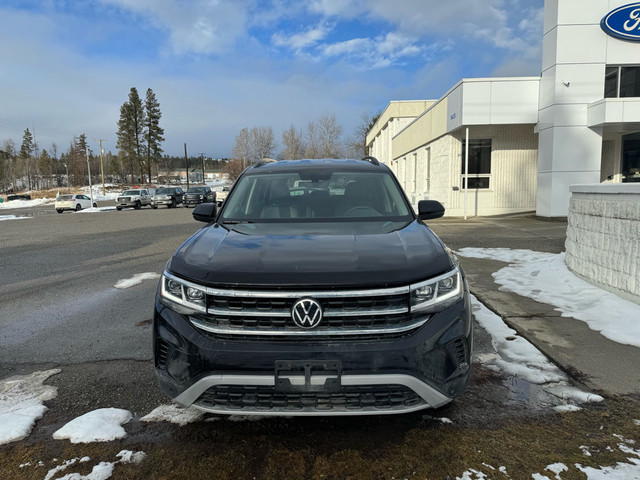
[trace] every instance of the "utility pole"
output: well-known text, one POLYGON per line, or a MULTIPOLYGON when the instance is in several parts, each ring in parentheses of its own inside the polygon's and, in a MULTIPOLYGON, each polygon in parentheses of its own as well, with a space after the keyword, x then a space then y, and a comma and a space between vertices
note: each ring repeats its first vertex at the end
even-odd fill
POLYGON ((204 153, 200 153, 200 155, 202 162, 202 169, 203 183, 207 183, 205 181, 205 155, 204 153))
POLYGON ((100 164, 101 172, 102 186, 103 196, 105 196, 106 195, 104 179, 103 158, 103 153, 102 142, 104 142, 108 141, 103 139, 98 139, 100 151, 100 164))
POLYGON ((92 187, 91 178, 90 166, 89 159, 89 152, 88 145, 85 149, 88 171, 88 176, 90 192, 91 202, 91 206, 92 208, 94 204, 92 187))
POLYGON ((187 183, 187 189, 189 189, 189 168, 187 152, 187 146, 185 141, 184 145, 185 159, 187 183))

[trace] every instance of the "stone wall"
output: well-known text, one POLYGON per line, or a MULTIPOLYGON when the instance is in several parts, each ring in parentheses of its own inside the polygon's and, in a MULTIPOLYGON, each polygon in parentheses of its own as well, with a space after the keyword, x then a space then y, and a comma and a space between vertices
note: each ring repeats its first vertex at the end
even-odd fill
POLYGON ((593 283, 640 304, 640 184, 622 184, 610 183, 593 185, 575 185, 571 187, 571 192, 566 243, 566 264, 571 271, 593 283))

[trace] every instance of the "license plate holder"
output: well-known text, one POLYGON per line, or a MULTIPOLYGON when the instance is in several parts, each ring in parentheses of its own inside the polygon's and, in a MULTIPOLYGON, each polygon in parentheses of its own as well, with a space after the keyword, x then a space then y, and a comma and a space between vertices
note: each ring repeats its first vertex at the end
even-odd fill
POLYGON ((275 387, 276 391, 285 392, 324 392, 329 393, 341 391, 341 384, 342 366, 340 360, 314 360, 292 361, 275 361, 275 387))

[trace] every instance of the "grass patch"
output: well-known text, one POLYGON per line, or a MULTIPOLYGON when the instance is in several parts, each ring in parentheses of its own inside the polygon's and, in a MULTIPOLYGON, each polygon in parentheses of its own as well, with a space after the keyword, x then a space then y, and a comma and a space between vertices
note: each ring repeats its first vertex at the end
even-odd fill
POLYGON ((575 463, 596 468, 628 461, 629 454, 620 451, 618 446, 625 438, 640 443, 640 427, 632 420, 640 418, 640 405, 636 399, 621 398, 587 406, 582 411, 562 414, 551 411, 542 415, 520 416, 494 424, 490 421, 445 424, 418 414, 400 416, 339 419, 268 419, 252 422, 232 422, 223 418, 213 422, 200 422, 181 428, 169 425, 141 425, 127 439, 103 444, 74 445, 66 441, 48 441, 45 445, 22 442, 0 447, 0 479, 42 479, 50 469, 66 460, 88 456, 92 459, 83 465, 77 463, 53 478, 75 472, 87 475, 98 462, 116 462, 119 450, 145 451, 148 457, 139 465, 119 463, 114 466, 113 479, 166 479, 170 478, 209 479, 307 479, 320 480, 341 479, 362 480, 385 479, 452 479, 470 469, 481 471, 493 478, 507 478, 496 470, 503 466, 511 479, 531 478, 532 473, 550 474, 544 467, 560 461, 571 468, 562 474, 563 480, 584 479, 584 475, 574 467, 575 463), (32 465, 19 468, 28 461, 32 465), (587 448, 591 456, 584 455, 587 448))

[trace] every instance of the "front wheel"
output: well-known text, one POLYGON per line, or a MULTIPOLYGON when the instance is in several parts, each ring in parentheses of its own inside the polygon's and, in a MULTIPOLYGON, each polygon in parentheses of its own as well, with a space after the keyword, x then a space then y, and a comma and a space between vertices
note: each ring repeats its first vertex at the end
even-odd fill
POLYGON ((158 207, 155 205, 151 205, 152 210, 153 209, 157 209, 158 207))
POLYGON ((82 208, 80 204, 77 204, 75 208, 75 211, 80 211, 82 208))
POLYGON ((138 210, 141 209, 141 205, 140 201, 137 201, 135 204, 134 208, 138 210))
POLYGON ((177 204, 176 200, 174 199, 176 198, 172 199, 172 204, 171 202, 170 208, 176 208, 177 204))
POLYGON ((122 209, 122 207, 117 206, 116 209, 117 211, 121 211, 122 209))
POLYGON ((93 208, 97 208, 97 203, 94 202, 93 204, 93 208))
POLYGON ((61 214, 62 212, 63 214, 63 210, 61 209, 57 209, 57 211, 56 209, 57 213, 61 214))

